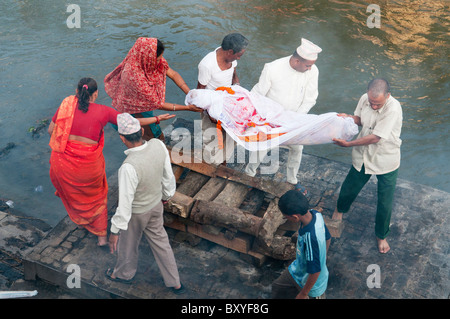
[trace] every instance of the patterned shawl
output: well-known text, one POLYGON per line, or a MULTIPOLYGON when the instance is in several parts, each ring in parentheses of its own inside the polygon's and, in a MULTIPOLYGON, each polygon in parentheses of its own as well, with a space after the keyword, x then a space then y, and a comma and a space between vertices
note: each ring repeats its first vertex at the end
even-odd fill
POLYGON ((166 78, 166 73, 169 67, 167 61, 162 57, 157 64, 157 39, 140 37, 135 43, 128 53, 124 60, 110 73, 104 78, 105 90, 112 99, 112 106, 121 112, 125 112, 133 114, 138 113, 155 110, 161 107, 165 100, 166 78))

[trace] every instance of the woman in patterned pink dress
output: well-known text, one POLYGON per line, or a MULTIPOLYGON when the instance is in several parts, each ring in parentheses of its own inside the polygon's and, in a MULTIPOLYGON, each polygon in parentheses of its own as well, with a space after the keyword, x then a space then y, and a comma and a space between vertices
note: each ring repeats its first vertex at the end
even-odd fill
MULTIPOLYGON (((166 76, 170 78, 186 95, 189 91, 189 88, 179 73, 170 68, 166 60, 163 56, 164 50, 164 45, 157 38, 151 38, 139 37, 123 61, 110 73, 104 78, 105 90, 112 99, 112 106, 121 112, 127 112, 138 118, 141 117, 153 117, 153 110, 160 109, 170 111, 191 111, 202 112, 202 110, 193 105, 183 105, 165 102, 166 80, 166 76)), ((144 137, 148 140, 153 137, 164 139, 158 122, 148 127, 144 127, 144 137)))

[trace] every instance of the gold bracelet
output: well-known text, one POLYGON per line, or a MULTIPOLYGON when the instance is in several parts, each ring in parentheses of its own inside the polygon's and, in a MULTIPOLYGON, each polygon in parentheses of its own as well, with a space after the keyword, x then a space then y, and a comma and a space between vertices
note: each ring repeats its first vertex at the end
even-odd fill
POLYGON ((175 104, 173 104, 173 111, 177 111, 175 109, 175 104))

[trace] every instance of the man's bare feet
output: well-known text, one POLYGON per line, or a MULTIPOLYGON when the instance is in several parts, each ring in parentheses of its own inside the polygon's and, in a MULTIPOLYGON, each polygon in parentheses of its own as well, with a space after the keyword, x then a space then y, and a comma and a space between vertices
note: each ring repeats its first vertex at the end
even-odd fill
POLYGON ((390 249, 390 248, 389 244, 388 244, 386 239, 381 239, 377 238, 379 252, 382 253, 387 253, 390 249))
POLYGON ((336 208, 332 216, 333 221, 334 220, 340 220, 338 221, 342 220, 343 213, 338 212, 336 208))

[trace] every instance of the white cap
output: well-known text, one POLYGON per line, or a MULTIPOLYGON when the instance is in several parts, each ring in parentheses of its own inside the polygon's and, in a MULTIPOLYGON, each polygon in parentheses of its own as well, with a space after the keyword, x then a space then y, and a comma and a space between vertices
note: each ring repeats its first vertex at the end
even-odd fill
POLYGON ((310 41, 306 39, 302 38, 301 45, 296 49, 297 54, 306 60, 315 61, 318 57, 318 53, 322 52, 322 49, 310 41))
POLYGON ((123 135, 127 135, 135 133, 141 130, 141 126, 139 121, 128 113, 122 113, 117 115, 118 132, 123 135))

